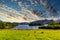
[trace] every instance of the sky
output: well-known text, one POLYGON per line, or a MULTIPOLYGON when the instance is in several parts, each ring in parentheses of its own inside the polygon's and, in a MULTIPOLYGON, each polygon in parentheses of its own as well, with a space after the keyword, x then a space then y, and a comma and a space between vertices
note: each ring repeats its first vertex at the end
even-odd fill
MULTIPOLYGON (((40 3, 40 0, 0 0, 0 4, 3 4, 16 10, 19 11, 24 10, 22 9, 32 10, 38 15, 41 16, 41 15, 39 15, 39 13, 37 12, 41 11, 42 12, 42 16, 43 16, 45 17, 49 17, 50 16, 49 12, 51 12, 47 10, 44 5, 40 3)), ((52 4, 50 5, 54 7, 54 10, 56 10, 58 14, 59 17, 60 15, 60 0, 49 0, 49 4, 52 4)), ((45 0, 45 1, 46 1, 47 0, 45 0)))

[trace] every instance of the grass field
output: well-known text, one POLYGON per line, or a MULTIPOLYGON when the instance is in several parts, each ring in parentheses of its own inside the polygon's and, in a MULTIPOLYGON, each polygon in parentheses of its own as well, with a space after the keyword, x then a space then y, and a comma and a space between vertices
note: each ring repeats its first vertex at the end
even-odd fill
POLYGON ((45 30, 42 29, 40 30, 0 30, 0 40, 60 40, 60 30, 47 30, 43 29, 45 30))

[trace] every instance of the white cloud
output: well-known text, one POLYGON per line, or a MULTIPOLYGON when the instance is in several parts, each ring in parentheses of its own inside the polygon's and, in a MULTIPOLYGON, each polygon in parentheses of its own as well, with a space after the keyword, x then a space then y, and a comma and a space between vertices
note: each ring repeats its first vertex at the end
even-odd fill
POLYGON ((30 1, 33 6, 33 3, 34 5, 33 0, 30 0, 30 1))
POLYGON ((37 3, 39 2, 35 1, 36 4, 39 4, 37 3))
POLYGON ((18 0, 11 0, 11 2, 16 2, 18 0))
POLYGON ((38 2, 34 0, 30 0, 31 4, 32 5, 37 6, 38 2))
POLYGON ((18 2, 18 4, 21 8, 22 5, 22 2, 18 2))

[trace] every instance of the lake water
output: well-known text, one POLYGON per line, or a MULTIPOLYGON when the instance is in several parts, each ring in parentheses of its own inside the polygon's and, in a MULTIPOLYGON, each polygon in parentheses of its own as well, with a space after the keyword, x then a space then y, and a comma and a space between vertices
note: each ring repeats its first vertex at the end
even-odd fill
POLYGON ((40 26, 35 26, 23 25, 19 25, 13 28, 14 29, 38 29, 39 27, 40 26))

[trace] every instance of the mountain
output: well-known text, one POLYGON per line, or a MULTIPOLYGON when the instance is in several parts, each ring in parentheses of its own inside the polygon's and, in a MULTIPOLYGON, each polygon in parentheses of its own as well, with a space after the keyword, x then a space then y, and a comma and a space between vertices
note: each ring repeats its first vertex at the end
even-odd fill
POLYGON ((31 22, 30 22, 29 26, 38 26, 48 24, 56 21, 52 20, 49 20, 45 19, 46 20, 39 20, 31 22))

